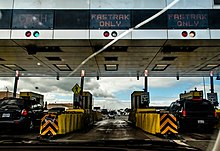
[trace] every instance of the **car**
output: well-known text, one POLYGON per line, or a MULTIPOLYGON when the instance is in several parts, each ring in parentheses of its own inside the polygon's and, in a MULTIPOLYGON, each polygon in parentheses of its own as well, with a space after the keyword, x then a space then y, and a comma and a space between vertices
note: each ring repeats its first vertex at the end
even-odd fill
POLYGON ((50 108, 48 111, 48 113, 60 114, 66 111, 66 108, 64 107, 52 107, 54 108, 50 108))
POLYGON ((115 111, 110 111, 108 115, 109 119, 115 119, 115 111))
POLYGON ((9 128, 16 129, 27 131, 33 130, 37 122, 36 120, 41 118, 43 115, 43 110, 37 105, 32 105, 30 99, 29 101, 27 100, 16 98, 5 98, 0 100, 0 125, 1 129, 5 127, 7 127, 8 130, 9 128))
POLYGON ((204 99, 200 100, 194 100, 186 99, 180 101, 178 100, 174 102, 172 102, 169 108, 169 113, 173 114, 177 119, 177 123, 179 130, 184 131, 190 129, 198 129, 209 130, 213 130, 214 127, 216 123, 217 119, 216 116, 217 118, 216 112, 214 107, 211 103, 210 101, 204 99))

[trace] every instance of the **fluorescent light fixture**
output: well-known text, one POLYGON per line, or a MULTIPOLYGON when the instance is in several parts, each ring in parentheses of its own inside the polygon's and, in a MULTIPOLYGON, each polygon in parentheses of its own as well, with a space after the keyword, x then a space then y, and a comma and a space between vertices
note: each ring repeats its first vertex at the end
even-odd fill
POLYGON ((156 64, 152 70, 153 71, 163 71, 170 65, 168 64, 156 64))
POLYGON ((66 64, 54 64, 55 67, 61 71, 72 71, 70 67, 66 64))
POLYGON ((105 70, 108 71, 117 71, 118 69, 118 64, 105 64, 105 70))
POLYGON ((219 64, 207 64, 207 65, 199 69, 198 71, 209 71, 219 66, 219 64))
POLYGON ((4 64, 6 65, 2 64, 2 66, 14 71, 18 70, 21 71, 26 71, 24 69, 15 64, 4 64))

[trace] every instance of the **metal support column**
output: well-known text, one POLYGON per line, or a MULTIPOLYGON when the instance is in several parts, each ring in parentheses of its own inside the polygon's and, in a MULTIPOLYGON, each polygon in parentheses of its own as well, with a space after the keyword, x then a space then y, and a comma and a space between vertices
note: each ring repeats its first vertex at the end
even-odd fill
POLYGON ((81 85, 80 98, 80 107, 83 108, 83 88, 84 82, 85 70, 81 70, 81 85))
POLYGON ((214 93, 214 85, 213 76, 213 72, 211 70, 210 75, 210 86, 211 88, 210 89, 211 93, 214 93))
POLYGON ((16 70, 15 80, 14 85, 13 97, 16 98, 17 88, 19 77, 19 72, 20 71, 16 70))

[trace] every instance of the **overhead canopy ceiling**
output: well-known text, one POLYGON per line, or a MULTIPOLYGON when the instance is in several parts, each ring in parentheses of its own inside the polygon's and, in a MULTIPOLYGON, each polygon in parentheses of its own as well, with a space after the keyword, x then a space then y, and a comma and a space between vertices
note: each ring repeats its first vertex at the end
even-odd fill
POLYGON ((2 77, 15 76, 15 70, 20 70, 20 75, 26 77, 38 77, 49 76, 53 77, 58 75, 62 77, 68 77, 66 76, 76 77, 80 77, 80 70, 83 69, 86 71, 86 76, 90 77, 94 77, 98 76, 103 77, 129 77, 144 76, 144 70, 147 69, 149 74, 148 76, 155 77, 176 77, 174 76, 194 77, 209 76, 210 70, 213 70, 216 75, 218 74, 220 62, 220 40, 121 40, 99 54, 92 58, 77 71, 73 74, 71 74, 82 62, 85 59, 101 48, 111 40, 0 40, 0 76, 2 77))

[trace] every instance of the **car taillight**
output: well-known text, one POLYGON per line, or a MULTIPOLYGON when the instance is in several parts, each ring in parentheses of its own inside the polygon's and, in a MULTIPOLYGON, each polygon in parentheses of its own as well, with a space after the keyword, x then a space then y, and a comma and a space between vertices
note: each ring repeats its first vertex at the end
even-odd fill
POLYGON ((184 116, 186 116, 186 111, 184 109, 182 112, 182 116, 186 117, 184 116))
POLYGON ((217 117, 217 113, 218 112, 214 111, 214 117, 217 117))
POLYGON ((21 113, 22 116, 27 116, 28 113, 26 109, 23 109, 21 113))

